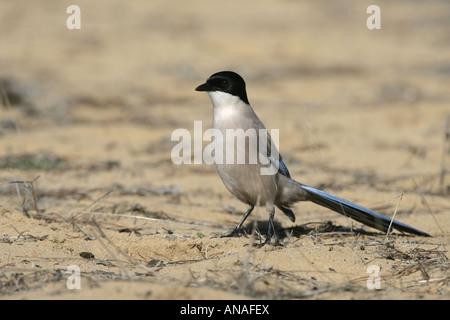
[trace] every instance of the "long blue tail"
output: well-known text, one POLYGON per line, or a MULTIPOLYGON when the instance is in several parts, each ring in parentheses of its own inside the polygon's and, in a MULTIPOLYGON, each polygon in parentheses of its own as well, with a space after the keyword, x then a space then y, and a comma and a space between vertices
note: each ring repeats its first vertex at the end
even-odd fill
MULTIPOLYGON (((356 204, 325 192, 308 186, 302 185, 301 187, 308 193, 310 197, 308 200, 351 218, 364 224, 384 232, 387 232, 392 219, 379 213, 356 204)), ((404 232, 421 236, 431 237, 430 235, 417 229, 395 220, 393 220, 392 223, 391 228, 404 232)))

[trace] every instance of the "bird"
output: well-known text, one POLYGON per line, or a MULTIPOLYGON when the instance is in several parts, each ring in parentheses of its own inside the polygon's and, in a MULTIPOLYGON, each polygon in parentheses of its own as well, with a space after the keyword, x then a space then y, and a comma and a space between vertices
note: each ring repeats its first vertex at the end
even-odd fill
POLYGON ((406 224, 392 219, 382 214, 318 189, 303 184, 293 179, 283 159, 276 148, 270 135, 261 133, 268 131, 250 104, 248 99, 245 80, 235 71, 221 71, 211 75, 204 83, 196 87, 195 91, 207 92, 213 106, 213 124, 212 128, 222 135, 223 143, 216 145, 217 150, 226 161, 215 161, 216 169, 226 188, 239 200, 247 205, 247 210, 237 225, 228 236, 237 236, 244 223, 256 206, 265 206, 269 216, 268 228, 265 243, 270 243, 275 231, 273 225, 276 206, 294 223, 295 217, 291 206, 298 201, 309 201, 351 218, 368 226, 387 233, 391 228, 402 232, 425 237, 430 237, 430 235, 406 224), (254 132, 256 139, 257 159, 250 163, 250 148, 235 143, 234 137, 226 134, 232 130, 243 132, 254 132), (262 174, 262 169, 267 168, 267 164, 273 165, 275 170, 268 174, 262 174), (243 157, 246 161, 240 163, 236 161, 239 156, 243 157))

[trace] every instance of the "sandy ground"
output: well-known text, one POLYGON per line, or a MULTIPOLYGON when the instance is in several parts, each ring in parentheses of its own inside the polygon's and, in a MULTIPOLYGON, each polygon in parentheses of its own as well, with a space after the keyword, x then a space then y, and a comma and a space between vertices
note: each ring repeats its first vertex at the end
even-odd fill
POLYGON ((0 299, 449 299, 450 176, 441 172, 449 169, 450 157, 445 140, 445 122, 450 115, 450 4, 446 1, 380 1, 382 30, 367 30, 366 25, 368 1, 246 1, 244 5, 236 1, 81 1, 81 30, 66 29, 68 1, 0 1, 0 220, 0 299), (265 234, 267 215, 263 209, 256 210, 246 224, 247 235, 237 238, 220 238, 235 226, 246 208, 227 192, 212 166, 188 164, 177 166, 171 162, 172 132, 179 127, 192 131, 194 121, 203 121, 203 131, 211 126, 212 110, 208 96, 193 90, 212 73, 227 69, 235 70, 245 77, 251 104, 269 129, 280 129, 280 150, 296 180, 377 210, 431 234, 432 239, 393 233, 388 236, 313 204, 297 203, 295 224, 276 212, 277 245, 258 247, 265 234))

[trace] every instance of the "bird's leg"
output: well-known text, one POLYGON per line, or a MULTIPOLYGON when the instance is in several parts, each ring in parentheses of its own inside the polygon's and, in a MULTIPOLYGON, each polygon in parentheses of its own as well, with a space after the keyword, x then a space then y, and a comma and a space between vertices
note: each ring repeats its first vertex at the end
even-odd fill
POLYGON ((253 205, 248 205, 248 209, 238 224, 233 231, 229 234, 224 236, 225 237, 230 237, 238 235, 239 231, 241 228, 243 224, 252 211, 253 211, 254 207, 253 205))

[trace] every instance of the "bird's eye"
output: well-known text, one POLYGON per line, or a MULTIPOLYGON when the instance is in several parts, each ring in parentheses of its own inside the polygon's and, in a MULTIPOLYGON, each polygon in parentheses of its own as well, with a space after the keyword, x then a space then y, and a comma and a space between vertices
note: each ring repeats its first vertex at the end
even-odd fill
POLYGON ((222 81, 222 85, 224 86, 228 85, 228 80, 224 79, 222 81))

